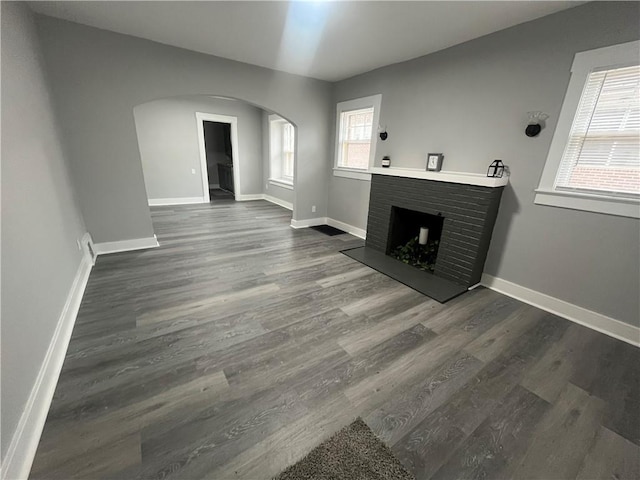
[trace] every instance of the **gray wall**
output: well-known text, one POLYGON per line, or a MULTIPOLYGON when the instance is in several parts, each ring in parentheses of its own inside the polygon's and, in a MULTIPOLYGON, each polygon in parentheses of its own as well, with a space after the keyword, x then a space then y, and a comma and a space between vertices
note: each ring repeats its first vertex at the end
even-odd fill
MULTIPOLYGON (((328 213, 329 217, 346 223, 353 226, 366 230, 370 190, 370 181, 351 179, 342 177, 332 176, 329 184, 328 213)), ((399 162, 393 161, 394 166, 402 165, 399 162)), ((384 102, 380 110, 384 112, 384 102)), ((333 160, 330 165, 333 169, 333 160)), ((376 155, 380 159, 383 157, 376 155)))
POLYGON ((263 161, 262 110, 244 102, 211 98, 203 96, 194 97, 190 96, 158 100, 146 103, 135 108, 134 115, 147 194, 149 199, 196 197, 203 197, 199 143, 197 133, 195 112, 199 112, 233 116, 238 117, 238 143, 239 157, 235 154, 234 161, 239 161, 241 185, 240 189, 243 194, 251 194, 262 193, 263 161), (196 172, 195 176, 191 173, 193 168, 196 172))
POLYGON ((332 150, 329 138, 331 103, 329 83, 218 58, 48 17, 40 16, 38 26, 61 122, 64 126, 79 197, 86 223, 96 242, 148 237, 153 234, 134 124, 133 110, 135 106, 157 99, 191 94, 217 95, 240 99, 278 113, 292 121, 298 128, 298 150, 296 176, 297 193, 294 203, 294 219, 302 219, 326 215, 327 207, 328 171, 326 167, 332 150), (317 205, 318 213, 311 214, 311 205, 317 205))
MULTIPOLYGON (((444 152, 444 170, 484 173, 492 159, 502 158, 512 169, 509 187, 505 190, 485 269, 486 273, 632 324, 639 325, 640 253, 638 248, 640 229, 639 220, 533 204, 534 194, 543 168, 569 79, 573 56, 577 52, 638 39, 639 3, 590 3, 502 31, 425 57, 379 69, 336 84, 333 102, 382 93, 381 124, 388 127, 389 140, 377 144, 377 165, 383 155, 390 155, 394 166, 424 168, 427 152, 444 152), (527 120, 526 111, 540 110, 550 115, 547 126, 536 139, 523 135, 527 120)), ((368 182, 332 177, 329 190, 329 216, 365 229, 369 187, 368 182)))
POLYGON ((1 455, 3 459, 41 366, 81 260, 81 254, 75 242, 84 234, 84 226, 73 195, 65 160, 65 152, 60 139, 42 67, 32 15, 24 3, 1 2, 1 58, 2 76, 1 153, 2 157, 1 178, 2 227, 1 242, 1 318, 2 383, 1 388, 1 455))
MULTIPOLYGON (((263 146, 263 151, 262 155, 263 161, 263 189, 264 193, 288 203, 293 203, 295 195, 294 190, 289 189, 273 184, 269 184, 270 170, 270 144, 269 121, 269 116, 274 112, 269 112, 263 111, 262 118, 263 146)), ((309 216, 314 217, 318 214, 312 214, 309 216)))

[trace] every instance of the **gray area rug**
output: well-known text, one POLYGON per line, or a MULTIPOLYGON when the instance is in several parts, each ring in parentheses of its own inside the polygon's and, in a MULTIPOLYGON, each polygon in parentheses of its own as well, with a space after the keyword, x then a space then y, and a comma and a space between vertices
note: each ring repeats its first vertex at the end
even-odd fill
POLYGON ((415 480, 415 477, 408 472, 385 444, 381 442, 363 421, 359 418, 332 436, 310 452, 307 456, 278 475, 274 480, 305 480, 309 479, 336 480, 383 480, 415 480))

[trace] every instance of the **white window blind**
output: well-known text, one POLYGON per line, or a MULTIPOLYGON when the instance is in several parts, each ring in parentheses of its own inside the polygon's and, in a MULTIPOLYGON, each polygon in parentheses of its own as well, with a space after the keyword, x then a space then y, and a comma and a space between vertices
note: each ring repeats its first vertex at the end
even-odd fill
POLYGON ((340 119, 341 123, 340 134, 340 154, 337 166, 342 167, 367 170, 369 166, 371 144, 373 124, 374 108, 368 108, 342 112, 340 119))
POLYGON ((555 184, 555 189, 608 195, 627 196, 635 197, 640 195, 640 66, 632 66, 591 72, 588 76, 572 126, 571 131, 557 174, 555 184))

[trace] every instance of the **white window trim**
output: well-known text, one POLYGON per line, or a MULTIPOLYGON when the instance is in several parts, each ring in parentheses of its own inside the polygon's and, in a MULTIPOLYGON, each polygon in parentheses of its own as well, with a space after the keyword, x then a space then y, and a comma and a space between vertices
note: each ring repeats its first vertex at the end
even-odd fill
POLYGON ((295 189, 294 188, 293 184, 293 180, 289 181, 282 179, 273 178, 269 178, 268 180, 271 185, 273 185, 291 190, 295 189))
POLYGON ((334 167, 333 172, 334 176, 352 179, 370 181, 371 179, 371 174, 368 170, 352 169, 341 167, 334 167))
POLYGON ((382 94, 378 94, 337 103, 336 125, 335 148, 333 175, 340 177, 361 180, 371 180, 371 169, 374 165, 377 142, 377 136, 379 121, 382 94), (340 140, 341 118, 341 113, 373 107, 374 111, 372 123, 372 136, 368 169, 357 169, 338 166, 338 162, 340 153, 340 140))
POLYGON ((558 170, 571 130, 573 122, 588 75, 595 68, 608 67, 612 68, 619 65, 626 65, 637 61, 640 48, 640 41, 626 43, 578 53, 575 55, 571 70, 571 77, 540 181, 534 200, 535 204, 601 213, 636 218, 640 218, 640 200, 636 199, 602 195, 590 195, 586 193, 559 191, 554 189, 554 183, 558 170))
MULTIPOLYGON (((269 134, 269 175, 268 182, 273 185, 292 190, 294 189, 294 178, 283 175, 277 176, 274 175, 273 162, 273 153, 271 143, 273 141, 272 132, 272 125, 275 123, 282 124, 291 123, 278 115, 272 114, 268 116, 269 134)), ((294 176, 295 174, 295 161, 297 149, 297 138, 294 141, 294 176)), ((297 135, 296 129, 294 125, 294 135, 297 135)))

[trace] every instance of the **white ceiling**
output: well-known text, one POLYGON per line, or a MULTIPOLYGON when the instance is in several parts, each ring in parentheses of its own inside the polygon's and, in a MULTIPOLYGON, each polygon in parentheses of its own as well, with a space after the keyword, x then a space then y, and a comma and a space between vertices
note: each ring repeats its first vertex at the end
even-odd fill
POLYGON ((198 2, 148 1, 113 2, 107 1, 73 1, 69 2, 31 2, 30 6, 36 12, 112 31, 144 38, 162 43, 274 69, 330 81, 340 80, 383 66, 417 57, 583 3, 567 1, 532 1, 524 2, 502 1, 417 1, 407 2, 385 1, 320 1, 286 2, 202 1, 198 2))

